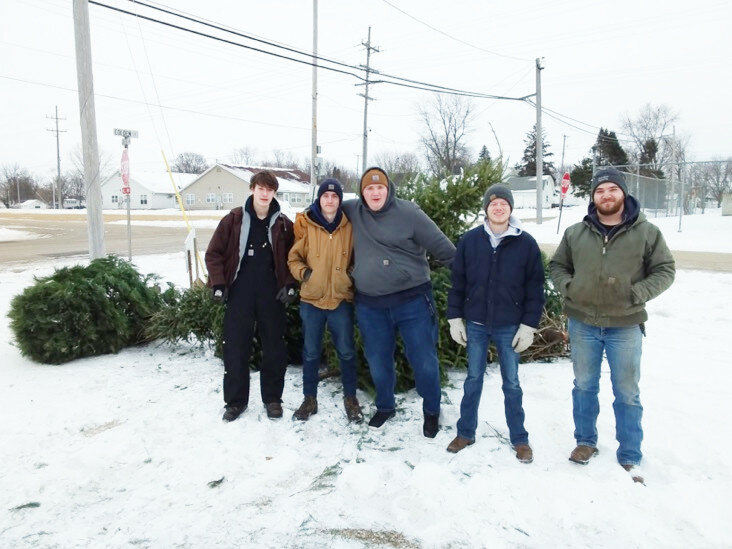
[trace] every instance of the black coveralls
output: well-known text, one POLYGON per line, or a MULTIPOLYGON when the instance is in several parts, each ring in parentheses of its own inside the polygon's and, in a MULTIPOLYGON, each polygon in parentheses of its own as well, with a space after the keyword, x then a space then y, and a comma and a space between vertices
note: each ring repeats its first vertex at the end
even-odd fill
POLYGON ((259 219, 253 211, 248 209, 251 221, 245 253, 241 261, 239 272, 229 291, 224 320, 224 400, 227 405, 248 406, 250 378, 249 365, 256 322, 263 353, 260 375, 262 403, 281 402, 287 359, 285 340, 285 306, 276 298, 277 286, 272 248, 267 236, 272 210, 265 219, 259 219))

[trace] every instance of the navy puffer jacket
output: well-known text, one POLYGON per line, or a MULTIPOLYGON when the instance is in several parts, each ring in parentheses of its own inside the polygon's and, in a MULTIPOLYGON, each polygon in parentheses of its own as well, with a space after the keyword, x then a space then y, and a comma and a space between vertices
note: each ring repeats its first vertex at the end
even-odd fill
POLYGON ((480 226, 467 232, 458 242, 456 254, 452 267, 452 287, 448 294, 447 318, 460 318, 484 324, 488 327, 523 324, 537 328, 540 321, 544 303, 544 272, 539 248, 533 237, 526 232, 503 238, 495 250, 484 227, 480 226))

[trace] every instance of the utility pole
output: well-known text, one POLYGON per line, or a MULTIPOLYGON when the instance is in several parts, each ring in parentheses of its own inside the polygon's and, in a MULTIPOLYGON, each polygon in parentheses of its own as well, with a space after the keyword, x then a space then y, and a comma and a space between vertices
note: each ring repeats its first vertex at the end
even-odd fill
POLYGON ((56 209, 56 191, 58 188, 58 205, 60 209, 62 206, 62 198, 60 184, 61 179, 60 164, 60 154, 59 133, 65 133, 65 130, 59 130, 58 120, 65 120, 65 118, 58 118, 58 107, 55 105, 55 116, 46 116, 46 118, 55 120, 55 129, 47 129, 47 131, 54 132, 56 133, 57 152, 57 176, 55 185, 52 184, 52 193, 53 209, 56 209))
POLYGON ((567 135, 565 133, 563 136, 563 141, 562 154, 560 167, 562 168, 560 170, 562 174, 563 175, 565 171, 564 165, 565 151, 567 135))
POLYGON ((317 41, 318 27, 318 0, 313 0, 313 56, 312 79, 312 117, 311 140, 311 156, 310 179, 313 190, 313 196, 315 196, 315 190, 318 184, 317 177, 317 169, 316 167, 318 150, 317 141, 317 49, 318 39, 317 41))
POLYGON ((91 260, 105 256, 102 208, 102 201, 99 172, 99 159, 96 126, 89 21, 88 0, 73 0, 73 11, 74 23, 78 89, 84 170, 86 193, 89 251, 91 260))
POLYGON ((366 71, 365 83, 355 85, 365 85, 364 93, 357 95, 364 97, 364 113, 363 136, 362 169, 362 173, 365 172, 368 166, 368 158, 367 154, 368 146, 368 129, 367 122, 368 102, 374 99, 369 96, 370 73, 375 71, 370 70, 370 57, 371 51, 378 53, 380 50, 376 47, 371 47, 371 26, 368 29, 368 37, 366 42, 362 41, 362 45, 366 47, 367 56, 366 65, 361 65, 366 71))
POLYGON ((536 220, 538 225, 542 224, 543 204, 543 140, 541 120, 541 71, 544 67, 541 64, 541 58, 536 58, 536 153, 536 207, 537 211, 536 220))

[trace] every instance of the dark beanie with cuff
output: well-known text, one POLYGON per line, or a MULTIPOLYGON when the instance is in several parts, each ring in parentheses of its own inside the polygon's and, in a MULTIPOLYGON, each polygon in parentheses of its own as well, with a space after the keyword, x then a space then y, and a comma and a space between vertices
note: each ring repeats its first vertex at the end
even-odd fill
POLYGON ((623 173, 614 168, 604 168, 597 171, 593 177, 591 182, 590 197, 594 196, 595 191, 600 184, 607 183, 614 183, 621 189, 626 197, 628 196, 628 188, 623 173))
POLYGON ((500 198, 506 200, 512 212, 514 208, 514 201, 512 193, 510 189, 503 185, 493 185, 488 188, 483 198, 482 207, 484 212, 492 200, 500 198))
POLYGON ((343 200, 343 191, 341 183, 337 179, 333 178, 328 178, 323 181, 320 185, 317 192, 317 200, 319 200, 325 192, 335 192, 338 196, 341 203, 343 200))

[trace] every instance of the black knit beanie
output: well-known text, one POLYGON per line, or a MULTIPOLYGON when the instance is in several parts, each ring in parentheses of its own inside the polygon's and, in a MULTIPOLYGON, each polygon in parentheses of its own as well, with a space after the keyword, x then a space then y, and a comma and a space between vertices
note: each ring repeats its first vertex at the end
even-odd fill
POLYGON ((507 200, 512 212, 514 208, 514 201, 512 193, 508 187, 501 185, 493 185, 487 189, 483 199, 482 208, 484 212, 492 200, 499 198, 507 200))

